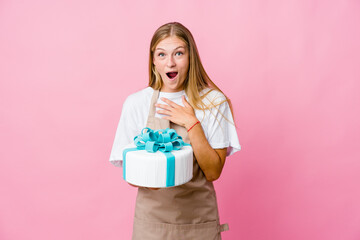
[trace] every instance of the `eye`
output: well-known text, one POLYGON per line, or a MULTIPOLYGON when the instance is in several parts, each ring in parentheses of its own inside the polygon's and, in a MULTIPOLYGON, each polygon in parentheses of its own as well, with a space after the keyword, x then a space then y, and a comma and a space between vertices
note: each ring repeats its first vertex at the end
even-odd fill
POLYGON ((174 55, 180 56, 183 55, 183 52, 178 52, 174 55))
POLYGON ((162 57, 166 55, 164 53, 160 53, 159 52, 158 56, 162 57))

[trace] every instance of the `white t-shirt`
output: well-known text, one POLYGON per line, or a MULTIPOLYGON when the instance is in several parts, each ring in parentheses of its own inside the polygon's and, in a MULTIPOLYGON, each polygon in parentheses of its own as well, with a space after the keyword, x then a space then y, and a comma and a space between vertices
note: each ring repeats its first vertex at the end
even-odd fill
MULTIPOLYGON (((123 105, 120 119, 115 136, 109 161, 116 166, 121 167, 123 158, 122 155, 123 148, 127 145, 133 142, 134 137, 140 134, 141 131, 146 125, 150 109, 150 103, 154 90, 150 86, 144 89, 128 96, 123 105)), ((230 108, 227 102, 224 102, 219 105, 204 112, 203 110, 195 110, 196 116, 200 122, 207 139, 212 148, 216 149, 227 148, 227 156, 241 150, 241 148, 233 121, 233 119, 230 108)), ((163 97, 167 98, 179 105, 183 106, 181 98, 184 94, 187 100, 188 100, 184 90, 182 91, 173 93, 163 92, 159 93, 158 103, 166 104, 159 98, 163 97)), ((207 105, 211 102, 215 104, 219 103, 225 99, 225 97, 220 91, 212 90, 202 101, 207 105)), ((202 95, 211 89, 204 89, 200 94, 202 95)), ((155 116, 161 118, 161 114, 156 113, 155 116)))

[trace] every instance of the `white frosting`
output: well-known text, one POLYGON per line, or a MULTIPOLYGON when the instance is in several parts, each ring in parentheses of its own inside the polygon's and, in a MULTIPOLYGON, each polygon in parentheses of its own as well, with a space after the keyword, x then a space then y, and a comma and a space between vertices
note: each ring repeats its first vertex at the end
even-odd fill
MULTIPOLYGON (((139 150, 135 151, 129 151, 126 155, 126 181, 130 183, 138 186, 159 188, 166 187, 167 161, 165 154, 159 151, 152 153, 148 152, 145 150, 139 150)), ((175 156, 175 186, 181 185, 191 180, 193 176, 193 151, 191 146, 184 146, 179 150, 170 152, 175 156)), ((137 147, 133 144, 129 144, 123 149, 137 147)))

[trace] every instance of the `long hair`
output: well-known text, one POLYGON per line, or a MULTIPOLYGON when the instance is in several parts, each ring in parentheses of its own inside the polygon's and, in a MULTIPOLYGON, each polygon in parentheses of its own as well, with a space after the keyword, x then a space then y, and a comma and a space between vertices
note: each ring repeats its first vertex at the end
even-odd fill
POLYGON ((187 46, 189 53, 189 68, 187 76, 184 82, 184 89, 190 104, 193 108, 203 110, 209 109, 217 106, 227 101, 230 107, 232 114, 233 112, 231 102, 226 96, 211 80, 207 74, 201 62, 197 47, 194 39, 190 31, 183 25, 177 22, 170 22, 159 27, 155 32, 150 43, 149 66, 149 86, 157 90, 161 89, 163 83, 160 74, 156 70, 154 63, 153 65, 154 52, 158 43, 164 39, 171 36, 175 36, 182 40, 187 46), (220 92, 225 96, 225 100, 214 103, 214 101, 207 105, 204 104, 202 100, 205 96, 213 90, 216 90, 220 92), (200 96, 200 92, 206 88, 210 88, 210 91, 200 96))

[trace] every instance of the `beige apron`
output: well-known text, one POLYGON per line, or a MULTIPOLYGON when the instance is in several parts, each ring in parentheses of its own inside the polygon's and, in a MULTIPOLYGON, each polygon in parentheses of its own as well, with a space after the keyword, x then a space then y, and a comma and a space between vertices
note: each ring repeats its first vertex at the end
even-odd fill
MULTIPOLYGON (((139 187, 136 201, 132 240, 161 240, 165 239, 178 240, 221 240, 220 232, 228 230, 227 224, 220 225, 219 220, 216 196, 212 182, 207 181, 194 156, 193 169, 193 177, 191 181, 180 186, 165 188, 161 188, 157 190, 152 190, 147 188, 139 187)), ((182 136, 184 141, 189 143, 189 139, 186 129, 167 120, 155 117, 155 113, 156 109, 154 105, 157 101, 159 94, 159 90, 154 90, 150 106, 150 110, 147 123, 147 127, 154 129, 160 129, 171 128, 176 130, 178 134, 182 136)))

